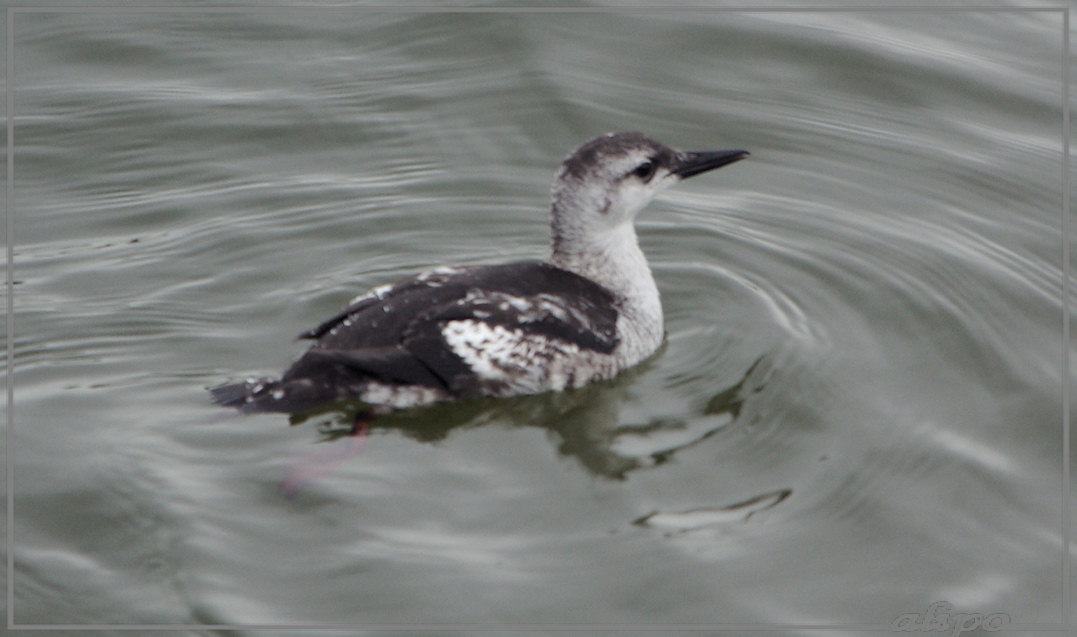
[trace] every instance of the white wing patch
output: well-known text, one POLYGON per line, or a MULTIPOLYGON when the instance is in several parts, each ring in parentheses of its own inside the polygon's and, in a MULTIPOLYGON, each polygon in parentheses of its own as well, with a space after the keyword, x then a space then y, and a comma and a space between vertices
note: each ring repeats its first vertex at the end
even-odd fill
POLYGON ((573 343, 473 319, 446 321, 441 332, 447 345, 472 371, 491 395, 505 396, 577 387, 596 379, 607 377, 612 370, 610 363, 600 359, 609 357, 582 351, 573 343))

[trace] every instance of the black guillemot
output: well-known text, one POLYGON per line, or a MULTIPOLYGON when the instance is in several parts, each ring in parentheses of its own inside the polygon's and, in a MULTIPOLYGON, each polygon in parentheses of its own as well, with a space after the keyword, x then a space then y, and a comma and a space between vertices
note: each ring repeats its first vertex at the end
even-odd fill
POLYGON ((632 225, 637 214, 659 191, 683 179, 735 162, 749 155, 745 150, 677 151, 638 133, 615 133, 590 140, 565 159, 553 185, 551 210, 552 250, 548 260, 456 267, 440 267, 375 289, 353 300, 344 310, 299 337, 313 340, 313 345, 278 378, 251 379, 210 389, 214 402, 246 411, 301 412, 339 401, 359 401, 373 414, 435 402, 483 396, 505 397, 578 387, 590 382, 610 378, 654 353, 663 339, 663 316, 657 287, 632 225))

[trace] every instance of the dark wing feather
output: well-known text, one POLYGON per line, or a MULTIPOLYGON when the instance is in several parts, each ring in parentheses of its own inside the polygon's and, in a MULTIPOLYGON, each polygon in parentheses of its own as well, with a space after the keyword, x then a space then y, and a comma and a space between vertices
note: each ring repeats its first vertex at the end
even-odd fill
POLYGON ((445 383, 409 351, 401 347, 385 347, 354 350, 334 350, 312 349, 304 356, 310 363, 337 364, 349 371, 387 383, 401 383, 446 388, 445 383))
POLYGON ((465 295, 470 282, 483 278, 474 271, 486 268, 444 268, 400 280, 390 285, 381 286, 354 300, 348 307, 316 327, 299 335, 302 338, 316 339, 315 347, 325 349, 340 349, 349 350, 400 345, 404 328, 420 312, 465 295))
POLYGON ((617 299, 609 290, 581 276, 542 262, 522 262, 502 265, 437 270, 384 287, 357 300, 340 313, 300 336, 317 339, 312 348, 287 371, 284 378, 311 378, 317 382, 344 383, 362 377, 388 382, 436 387, 461 397, 480 394, 479 378, 447 345, 441 329, 450 321, 475 320, 570 343, 584 349, 610 354, 616 346, 617 299))
POLYGON ((359 298, 335 315, 319 324, 318 326, 300 333, 296 338, 303 339, 318 339, 333 328, 340 324, 351 315, 360 312, 364 309, 378 303, 379 299, 371 293, 359 298))

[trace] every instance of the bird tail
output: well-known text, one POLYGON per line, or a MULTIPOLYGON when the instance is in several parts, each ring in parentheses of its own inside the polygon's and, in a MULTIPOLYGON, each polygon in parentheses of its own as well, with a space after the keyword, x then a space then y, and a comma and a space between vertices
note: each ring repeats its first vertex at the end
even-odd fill
POLYGON ((252 396, 252 390, 253 382, 250 380, 244 382, 227 384, 209 388, 208 390, 214 403, 222 406, 229 407, 242 408, 249 403, 252 396))
POLYGON ((207 388, 214 403, 227 407, 233 407, 245 412, 267 412, 290 413, 302 412, 339 399, 329 386, 315 384, 302 379, 280 380, 266 377, 207 388))

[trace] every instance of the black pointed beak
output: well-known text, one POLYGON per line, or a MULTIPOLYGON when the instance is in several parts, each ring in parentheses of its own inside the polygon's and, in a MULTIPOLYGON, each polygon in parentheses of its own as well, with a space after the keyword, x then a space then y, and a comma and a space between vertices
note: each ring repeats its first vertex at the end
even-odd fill
POLYGON ((733 163, 750 155, 747 150, 736 150, 708 151, 688 151, 680 153, 674 161, 671 172, 677 175, 683 179, 733 163))

